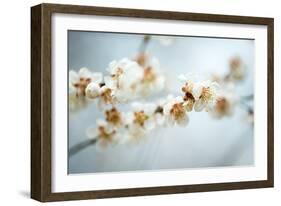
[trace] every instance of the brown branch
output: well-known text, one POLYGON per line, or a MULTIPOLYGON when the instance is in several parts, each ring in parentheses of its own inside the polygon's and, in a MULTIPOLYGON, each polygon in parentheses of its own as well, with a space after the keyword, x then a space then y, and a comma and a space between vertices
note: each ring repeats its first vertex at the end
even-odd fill
POLYGON ((149 35, 145 35, 143 38, 143 40, 139 48, 139 53, 142 54, 140 53, 145 53, 145 52, 147 49, 148 43, 150 42, 151 38, 149 35))
POLYGON ((90 146, 95 144, 97 141, 97 139, 88 139, 86 140, 85 140, 69 148, 68 153, 69 157, 70 157, 82 150, 90 146))

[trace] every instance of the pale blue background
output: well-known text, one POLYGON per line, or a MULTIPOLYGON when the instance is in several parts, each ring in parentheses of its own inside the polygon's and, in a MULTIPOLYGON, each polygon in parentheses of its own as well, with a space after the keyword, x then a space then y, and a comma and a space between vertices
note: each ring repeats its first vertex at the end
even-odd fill
MULTIPOLYGON (((122 171, 150 170, 207 167, 242 166, 254 164, 254 144, 253 129, 249 123, 245 120, 246 114, 242 108, 237 107, 234 116, 220 120, 214 119, 204 112, 198 113, 190 112, 190 122, 186 128, 177 127, 173 128, 158 129, 137 145, 123 145, 101 151, 97 151, 93 145, 69 158, 69 173, 113 172, 122 171)), ((247 66, 247 77, 236 90, 242 95, 248 95, 253 93, 254 62, 254 40, 190 37, 174 37, 176 41, 170 46, 164 46, 156 39, 151 40, 147 50, 160 60, 161 67, 168 78, 170 92, 180 95, 180 85, 177 80, 177 76, 182 73, 194 73, 205 76, 215 73, 222 74, 227 72, 229 59, 238 54, 247 66)), ((90 32, 69 31, 68 40, 69 57, 68 57, 69 69, 78 70, 82 67, 87 67, 92 70, 106 73, 105 69, 110 61, 120 59, 124 57, 134 57, 142 41, 143 35, 90 32)), ((94 124, 96 117, 101 117, 95 106, 93 105, 78 113, 69 115, 69 147, 87 138, 84 133, 87 127, 94 124)))

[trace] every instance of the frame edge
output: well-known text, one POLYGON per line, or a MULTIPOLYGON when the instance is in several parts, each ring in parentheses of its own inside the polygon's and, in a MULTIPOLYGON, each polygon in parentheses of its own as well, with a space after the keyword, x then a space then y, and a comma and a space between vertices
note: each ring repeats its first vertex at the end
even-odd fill
POLYGON ((38 5, 31 8, 31 198, 41 201, 42 199, 42 167, 41 162, 42 156, 42 152, 41 145, 42 147, 41 124, 41 80, 42 44, 42 10, 42 5, 38 5))
POLYGON ((47 202, 52 193, 51 190, 51 132, 52 131, 51 126, 51 10, 42 3, 31 8, 31 198, 43 202, 47 202))
POLYGON ((268 58, 267 66, 268 84, 268 128, 267 134, 268 142, 267 154, 268 156, 267 171, 267 177, 268 183, 270 187, 274 187, 274 19, 272 18, 268 20, 267 29, 267 40, 268 44, 267 48, 268 58))
POLYGON ((167 19, 190 21, 202 21, 207 22, 226 23, 250 24, 259 25, 267 25, 271 22, 273 18, 267 17, 242 16, 234 15, 213 14, 205 13, 198 13, 178 11, 160 10, 153 10, 129 8, 108 7, 92 6, 86 5, 62 4, 47 3, 43 3, 42 6, 46 9, 53 13, 63 13, 85 15, 93 15, 110 16, 121 17, 144 18, 167 19))

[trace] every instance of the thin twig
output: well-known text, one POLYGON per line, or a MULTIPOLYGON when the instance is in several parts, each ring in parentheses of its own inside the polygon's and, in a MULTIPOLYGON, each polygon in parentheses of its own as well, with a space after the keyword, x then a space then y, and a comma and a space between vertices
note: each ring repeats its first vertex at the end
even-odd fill
POLYGON ((88 147, 95 144, 97 141, 97 139, 87 139, 89 140, 85 140, 75 145, 70 148, 69 149, 69 156, 71 156, 88 147))
POLYGON ((253 114, 254 111, 252 106, 250 106, 245 102, 250 101, 254 99, 254 95, 252 94, 250 95, 244 96, 240 96, 240 106, 242 106, 242 108, 246 109, 246 110, 249 114, 253 114))
POLYGON ((249 101, 254 99, 254 95, 252 93, 251 95, 243 96, 240 97, 241 99, 245 101, 249 101))
POLYGON ((246 102, 240 101, 240 104, 239 105, 243 107, 241 108, 243 108, 250 114, 252 114, 254 112, 252 107, 245 103, 246 102))
POLYGON ((145 53, 146 50, 149 42, 151 38, 149 35, 145 35, 143 38, 143 40, 139 48, 139 53, 145 53))

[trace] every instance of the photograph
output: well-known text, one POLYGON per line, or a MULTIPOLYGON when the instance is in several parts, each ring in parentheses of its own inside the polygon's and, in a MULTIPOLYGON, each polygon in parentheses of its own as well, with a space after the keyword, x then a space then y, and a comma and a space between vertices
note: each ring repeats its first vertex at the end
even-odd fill
POLYGON ((68 100, 68 174, 137 172, 171 170, 186 170, 202 168, 246 167, 255 165, 254 107, 255 59, 255 39, 245 38, 214 37, 202 36, 186 36, 163 34, 149 34, 93 31, 81 30, 67 30, 68 100))

